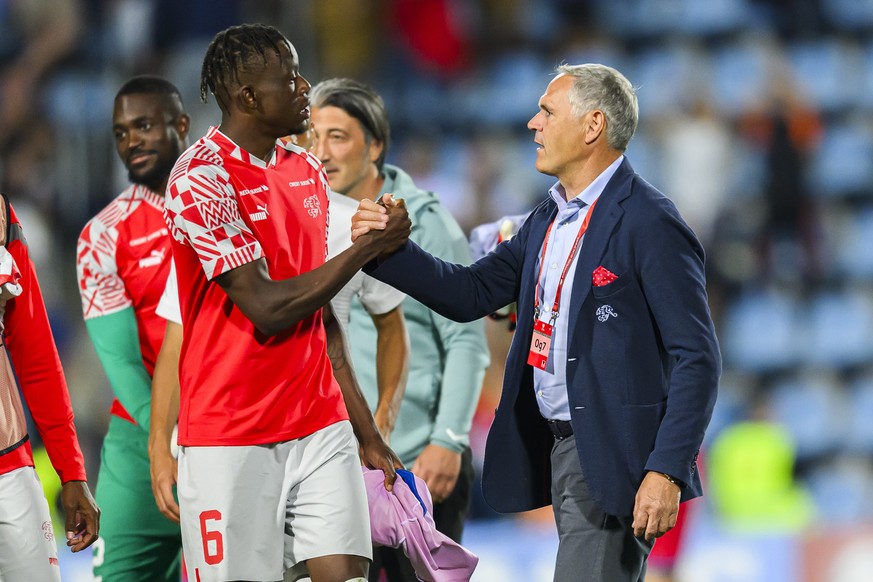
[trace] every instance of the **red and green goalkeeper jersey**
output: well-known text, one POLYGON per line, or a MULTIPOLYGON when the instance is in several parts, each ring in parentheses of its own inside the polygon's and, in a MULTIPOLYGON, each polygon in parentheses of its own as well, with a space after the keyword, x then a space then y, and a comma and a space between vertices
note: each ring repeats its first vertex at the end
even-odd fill
POLYGON ((170 240, 163 214, 164 198, 141 185, 133 185, 123 192, 87 224, 80 235, 77 248, 77 272, 84 317, 87 327, 116 397, 111 412, 148 429, 151 377, 164 334, 165 321, 154 313, 166 282, 171 259, 170 240))

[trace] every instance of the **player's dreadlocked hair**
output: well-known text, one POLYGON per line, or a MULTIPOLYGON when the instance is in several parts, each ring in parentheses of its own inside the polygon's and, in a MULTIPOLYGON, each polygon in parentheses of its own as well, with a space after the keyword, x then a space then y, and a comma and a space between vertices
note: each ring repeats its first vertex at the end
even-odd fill
POLYGON ((229 94, 228 88, 232 82, 239 82, 239 73, 259 57, 262 63, 266 63, 268 50, 280 55, 280 46, 287 41, 283 34, 273 27, 261 24, 244 24, 230 27, 215 36, 206 51, 201 72, 201 100, 206 103, 209 91, 215 96, 221 108, 226 111, 229 94))

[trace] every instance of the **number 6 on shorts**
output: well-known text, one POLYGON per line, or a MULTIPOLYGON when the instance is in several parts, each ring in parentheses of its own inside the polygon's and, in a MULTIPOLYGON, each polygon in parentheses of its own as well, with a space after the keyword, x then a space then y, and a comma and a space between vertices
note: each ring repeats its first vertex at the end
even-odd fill
POLYGON ((220 531, 215 530, 211 531, 207 531, 207 521, 220 521, 222 516, 219 510, 208 510, 200 513, 200 526, 205 562, 209 565, 215 565, 221 563, 224 557, 223 544, 223 538, 220 531), (210 542, 214 542, 214 553, 210 553, 210 542))

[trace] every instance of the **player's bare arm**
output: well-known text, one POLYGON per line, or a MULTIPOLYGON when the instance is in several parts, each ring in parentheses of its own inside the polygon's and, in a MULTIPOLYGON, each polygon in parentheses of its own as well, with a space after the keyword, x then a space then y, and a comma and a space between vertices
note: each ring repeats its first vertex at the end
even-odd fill
POLYGON ((293 278, 281 280, 272 280, 269 275, 266 260, 260 259, 226 272, 215 279, 234 303, 262 334, 272 336, 292 326, 327 304, 358 270, 375 258, 389 254, 405 244, 411 229, 411 223, 405 208, 392 209, 392 219, 388 227, 356 242, 348 249, 318 268, 293 278))
POLYGON ((405 390, 409 367, 409 358, 410 346, 403 315, 402 306, 398 306, 384 314, 370 314, 377 332, 376 370, 377 374, 378 400, 374 418, 379 430, 386 442, 390 442, 390 435, 394 428, 405 390))
POLYGON ((386 474, 385 488, 390 491, 396 478, 395 468, 403 468, 403 464, 382 438, 355 376, 342 330, 335 318, 332 310, 328 304, 324 310, 324 322, 327 339, 327 350, 335 376, 342 392, 351 423, 361 448, 362 463, 372 469, 382 469, 386 474))
POLYGON ((180 402, 180 391, 178 373, 182 339, 182 326, 168 320, 163 342, 156 361, 152 384, 151 416, 148 449, 153 494, 158 508, 163 515, 176 523, 180 522, 179 508, 173 495, 172 487, 176 484, 178 470, 177 461, 171 452, 173 430, 178 418, 180 402))

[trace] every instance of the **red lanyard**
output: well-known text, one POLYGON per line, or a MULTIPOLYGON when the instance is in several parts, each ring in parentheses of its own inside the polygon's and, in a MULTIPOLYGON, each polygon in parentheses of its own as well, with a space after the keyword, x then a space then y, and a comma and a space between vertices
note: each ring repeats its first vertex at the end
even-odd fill
MULTIPOLYGON (((579 246, 582 237, 586 232, 596 204, 599 200, 599 196, 591 205, 576 236, 572 247, 558 283, 550 320, 554 322, 557 318, 559 314, 558 310, 565 278, 573 261, 579 246)), ((542 278, 543 265, 546 260, 548 246, 550 234, 554 225, 554 220, 549 226, 546 232, 540 263, 535 295, 534 315, 536 320, 538 320, 540 311, 539 308, 540 302, 539 289, 542 278)))

